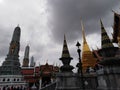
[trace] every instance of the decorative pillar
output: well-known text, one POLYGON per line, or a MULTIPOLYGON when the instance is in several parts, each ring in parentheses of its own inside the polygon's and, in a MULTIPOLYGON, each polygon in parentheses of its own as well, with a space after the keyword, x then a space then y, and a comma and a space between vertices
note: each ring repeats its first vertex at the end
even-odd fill
POLYGON ((63 64, 60 68, 60 72, 58 73, 56 73, 56 89, 54 90, 80 90, 80 79, 78 78, 80 78, 78 74, 74 73, 73 73, 72 69, 75 68, 71 65, 70 64, 70 63, 73 58, 71 57, 70 56, 66 40, 65 36, 64 35, 63 49, 62 53, 62 57, 59 59, 61 60, 63 64))
POLYGON ((70 65, 71 60, 73 59, 70 55, 68 48, 66 38, 64 34, 64 36, 63 49, 61 59, 60 57, 61 62, 62 60, 63 66, 60 67, 60 71, 63 72, 72 72, 72 71, 74 67, 70 65))

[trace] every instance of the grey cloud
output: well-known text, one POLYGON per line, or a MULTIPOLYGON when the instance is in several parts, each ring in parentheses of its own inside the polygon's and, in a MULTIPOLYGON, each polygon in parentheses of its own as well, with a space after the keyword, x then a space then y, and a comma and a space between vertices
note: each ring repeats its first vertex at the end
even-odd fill
POLYGON ((73 41, 79 37, 80 39, 81 33, 80 19, 81 17, 85 24, 85 28, 87 32, 87 34, 90 34, 98 32, 99 28, 99 19, 102 18, 103 18, 106 23, 108 22, 108 23, 112 20, 108 20, 104 17, 109 17, 109 15, 112 9, 113 9, 120 4, 120 1, 118 0, 48 0, 49 8, 49 10, 53 13, 51 17, 52 17, 52 21, 49 23, 52 23, 53 27, 52 28, 53 34, 53 38, 55 41, 59 41, 63 35, 64 33, 68 34, 68 38, 72 41, 73 41))
POLYGON ((0 36, 0 56, 3 57, 6 55, 7 55, 9 47, 8 47, 10 43, 7 42, 10 42, 10 36, 12 39, 12 35, 10 35, 11 33, 9 29, 5 27, 1 26, 0 27, 1 27, 0 30, 1 35, 0 36), (8 32, 5 31, 9 30, 8 31, 8 32), (6 43, 7 43, 7 44, 6 45, 6 43))
MULTIPOLYGON (((63 38, 64 34, 66 34, 67 41, 71 56, 74 58, 77 63, 77 54, 75 45, 77 40, 81 40, 81 34, 80 17, 81 17, 85 25, 85 31, 87 35, 90 34, 97 33, 101 32, 99 30, 100 26, 99 23, 99 19, 102 18, 106 27, 107 27, 111 26, 113 18, 112 14, 111 9, 118 8, 119 8, 119 0, 3 0, 3 3, 0 3, 0 12, 1 10, 0 19, 0 34, 1 32, 0 39, 0 56, 2 60, 7 55, 9 47, 9 44, 11 40, 13 31, 16 25, 19 24, 21 28, 21 37, 20 42, 21 40, 20 57, 20 61, 22 62, 25 46, 30 43, 30 53, 31 57, 33 55, 37 61, 42 63, 47 62, 44 60, 50 60, 50 63, 59 61, 58 59, 60 58, 62 50, 63 38)), ((75 64, 74 59, 73 62, 75 64)))

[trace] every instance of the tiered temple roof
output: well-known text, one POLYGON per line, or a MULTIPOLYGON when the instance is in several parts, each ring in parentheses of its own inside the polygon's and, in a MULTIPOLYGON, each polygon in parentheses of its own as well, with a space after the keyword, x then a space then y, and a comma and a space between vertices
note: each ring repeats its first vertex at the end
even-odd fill
POLYGON ((52 77, 52 76, 55 72, 59 72, 59 67, 57 66, 49 65, 47 62, 45 65, 41 65, 36 67, 22 67, 22 72, 21 70, 23 77, 24 75, 24 78, 27 82, 32 83, 37 82, 35 81, 39 80, 39 78, 44 76, 48 76, 52 77))

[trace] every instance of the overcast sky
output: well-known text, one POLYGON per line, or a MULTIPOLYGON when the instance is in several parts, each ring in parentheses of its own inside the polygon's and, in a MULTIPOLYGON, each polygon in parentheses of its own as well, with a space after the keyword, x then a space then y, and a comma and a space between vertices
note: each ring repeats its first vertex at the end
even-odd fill
POLYGON ((76 50, 76 43, 78 40, 81 44, 82 42, 82 38, 80 22, 80 18, 82 18, 83 23, 84 21, 85 30, 87 41, 91 49, 96 49, 96 47, 100 47, 100 24, 99 22, 100 18, 102 19, 105 27, 109 35, 113 32, 111 27, 113 24, 113 14, 112 9, 119 13, 120 11, 120 1, 118 0, 0 0, 0 34, 1 32, 0 39, 0 64, 4 61, 6 56, 8 52, 9 45, 12 38, 12 36, 14 29, 18 24, 21 28, 21 37, 20 44, 21 42, 20 51, 20 62, 22 62, 25 48, 28 43, 30 46, 30 59, 32 55, 33 56, 34 56, 36 62, 41 64, 45 64, 48 59, 48 63, 52 64, 56 63, 59 65, 60 61, 59 59, 61 56, 63 44, 63 37, 65 33, 66 35, 69 50, 71 55, 74 59, 72 61, 72 65, 76 65, 78 57, 76 50))

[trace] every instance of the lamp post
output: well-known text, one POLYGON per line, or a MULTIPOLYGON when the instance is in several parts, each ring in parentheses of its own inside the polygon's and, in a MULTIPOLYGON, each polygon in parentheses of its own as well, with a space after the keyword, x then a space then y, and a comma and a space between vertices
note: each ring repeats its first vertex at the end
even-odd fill
POLYGON ((78 73, 80 73, 81 77, 81 84, 83 85, 81 85, 83 90, 85 90, 84 79, 83 80, 84 76, 83 78, 82 65, 80 53, 81 53, 80 47, 81 45, 78 41, 76 45, 78 48, 77 50, 79 58, 79 63, 77 65, 78 69, 78 73))

